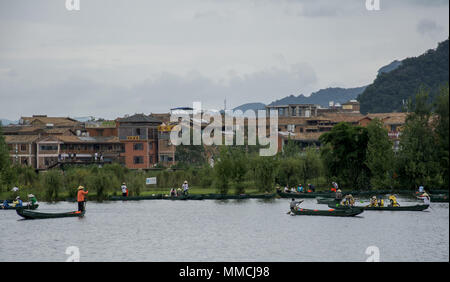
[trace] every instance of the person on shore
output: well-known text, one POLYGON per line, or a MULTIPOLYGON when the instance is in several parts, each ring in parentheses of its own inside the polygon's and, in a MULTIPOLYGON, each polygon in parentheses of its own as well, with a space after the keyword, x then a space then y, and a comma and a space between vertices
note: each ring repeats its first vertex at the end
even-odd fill
POLYGON ((35 196, 32 194, 30 194, 28 195, 29 203, 27 204, 31 205, 35 205, 37 204, 37 200, 35 196))
POLYGON ((20 198, 20 196, 17 196, 14 202, 13 201, 13 206, 16 207, 23 207, 23 202, 20 198))
POLYGON ((425 205, 430 205, 431 200, 429 195, 425 192, 420 196, 417 197, 420 199, 422 199, 425 205))
POLYGON ((98 158, 98 154, 96 151, 94 154, 94 161, 97 162, 98 158))
POLYGON ((303 200, 297 201, 296 202, 294 198, 292 198, 290 204, 290 210, 291 212, 295 212, 300 204, 304 201, 303 200))
POLYGON ((376 196, 373 196, 370 201, 369 206, 370 207, 377 207, 378 205, 377 199, 376 196))
POLYGON ((185 180, 182 186, 184 195, 188 195, 189 188, 187 180, 185 180))
POLYGON ((84 187, 80 185, 78 188, 77 197, 78 207, 78 211, 80 212, 84 211, 85 199, 85 197, 88 193, 88 191, 84 191, 84 187))
POLYGON ((127 197, 128 195, 128 189, 125 182, 123 182, 121 187, 122 195, 123 197, 127 197))
POLYGON ((389 207, 398 207, 401 205, 398 202, 396 197, 394 196, 396 195, 390 195, 392 196, 388 196, 390 197, 388 198, 390 202, 389 207))

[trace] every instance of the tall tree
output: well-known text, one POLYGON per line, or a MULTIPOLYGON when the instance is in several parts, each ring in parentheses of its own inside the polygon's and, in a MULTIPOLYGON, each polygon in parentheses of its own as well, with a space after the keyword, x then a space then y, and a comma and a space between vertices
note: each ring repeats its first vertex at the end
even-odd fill
POLYGON ((324 134, 320 137, 320 141, 324 144, 326 149, 321 151, 322 157, 327 160, 325 164, 327 168, 328 173, 341 184, 341 187, 354 187, 360 189, 368 187, 370 172, 365 162, 366 158, 366 151, 368 139, 367 129, 360 126, 353 126, 346 123, 340 123, 333 127, 331 131, 324 134))
POLYGON ((438 156, 440 163, 440 170, 443 181, 443 187, 448 189, 450 185, 449 180, 449 86, 447 85, 446 87, 442 87, 438 96, 435 102, 435 110, 436 118, 434 122, 435 131, 437 138, 438 149, 439 151, 438 156))
POLYGON ((392 147, 393 145, 388 136, 388 131, 384 127, 382 122, 378 119, 374 119, 369 124, 367 128, 368 132, 368 138, 366 162, 365 162, 371 173, 370 183, 372 188, 378 189, 392 186, 392 182, 394 155, 392 147))
POLYGON ((9 151, 3 135, 2 124, 0 120, 0 188, 5 185, 7 184, 6 181, 6 175, 8 172, 10 168, 11 164, 9 156, 9 151))
POLYGON ((400 183, 407 188, 416 188, 421 185, 430 186, 436 185, 439 171, 438 153, 436 149, 436 139, 432 128, 430 124, 432 106, 428 101, 429 93, 423 88, 416 94, 414 104, 411 99, 408 102, 408 114, 405 125, 400 138, 400 148, 398 156, 398 170, 400 183))

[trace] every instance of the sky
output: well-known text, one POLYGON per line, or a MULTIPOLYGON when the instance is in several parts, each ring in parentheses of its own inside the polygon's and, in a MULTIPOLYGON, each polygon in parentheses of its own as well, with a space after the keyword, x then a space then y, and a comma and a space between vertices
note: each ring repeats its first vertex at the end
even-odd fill
POLYGON ((80 0, 80 10, 66 10, 66 0, 0 0, 0 118, 14 120, 35 114, 78 117, 92 116, 112 119, 135 113, 163 113, 174 107, 191 106, 194 101, 199 101, 207 109, 222 109, 226 98, 227 109, 251 102, 268 103, 289 95, 307 94, 328 87, 357 87, 372 83, 379 68, 395 60, 419 55, 449 37, 449 0, 380 0, 380 10, 366 10, 366 0, 109 0, 80 0))

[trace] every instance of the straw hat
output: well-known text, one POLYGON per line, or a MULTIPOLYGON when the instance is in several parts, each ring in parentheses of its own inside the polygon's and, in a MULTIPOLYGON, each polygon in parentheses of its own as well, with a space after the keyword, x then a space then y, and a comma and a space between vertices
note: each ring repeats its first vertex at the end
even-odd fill
POLYGON ((338 192, 342 192, 339 188, 337 191, 338 192))
POLYGON ((84 189, 84 187, 80 185, 78 188, 78 190, 80 190, 84 189))
POLYGON ((422 195, 422 196, 429 197, 429 196, 425 191, 422 195))
POLYGON ((18 196, 17 195, 16 200, 21 198, 19 197, 21 196, 18 196))
POLYGON ((184 182, 184 184, 187 184, 188 183, 186 179, 184 182))
POLYGON ((34 195, 32 194, 28 194, 29 199, 30 198, 34 197, 34 195))

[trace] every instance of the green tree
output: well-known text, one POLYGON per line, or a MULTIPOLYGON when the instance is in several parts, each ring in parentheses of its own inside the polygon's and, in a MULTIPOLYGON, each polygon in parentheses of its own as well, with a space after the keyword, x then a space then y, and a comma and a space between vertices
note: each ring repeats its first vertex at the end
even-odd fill
POLYGON ((442 186, 448 189, 450 185, 449 180, 449 115, 449 85, 441 88, 440 93, 436 99, 435 104, 435 110, 436 118, 434 122, 435 131, 437 138, 438 157, 440 165, 440 171, 443 182, 442 186))
POLYGON ((382 122, 378 119, 374 119, 369 124, 367 128, 368 132, 367 158, 365 163, 370 171, 371 175, 370 183, 372 188, 379 189, 387 187, 392 187, 392 180, 394 161, 393 143, 388 136, 388 132, 384 127, 382 122))
POLYGON ((63 186, 64 182, 62 172, 58 170, 50 170, 46 172, 45 173, 43 177, 43 185, 45 189, 45 199, 48 201, 57 201, 60 190, 63 186))
POLYGON ((433 186, 438 182, 437 178, 439 174, 439 170, 438 153, 436 149, 436 139, 432 128, 430 124, 432 106, 428 101, 428 92, 422 88, 417 94, 414 103, 410 99, 407 106, 409 114, 408 114, 405 125, 400 138, 400 149, 398 155, 398 162, 397 162, 400 182, 406 188, 416 188, 421 185, 429 186, 433 186))
POLYGON ((308 180, 314 179, 320 176, 322 169, 322 163, 320 157, 320 155, 315 147, 308 147, 302 155, 299 169, 300 171, 300 176, 303 182, 304 186, 308 184, 308 180))
POLYGON ((278 163, 275 157, 265 156, 258 156, 253 159, 252 165, 254 168, 254 176, 255 184, 260 191, 267 192, 273 192, 275 183, 275 178, 278 167, 278 163))
POLYGON ((3 135, 2 124, 0 120, 0 192, 3 185, 4 187, 7 183, 6 182, 6 175, 5 175, 9 169, 11 165, 9 155, 9 151, 3 135))
POLYGON ((233 172, 233 163, 231 158, 231 154, 226 146, 221 146, 220 151, 218 158, 215 162, 214 167, 214 174, 215 178, 214 183, 217 190, 222 194, 226 194, 228 193, 230 177, 231 179, 233 172))
POLYGON ((325 149, 321 151, 322 158, 326 160, 325 164, 327 171, 331 178, 336 179, 341 185, 341 187, 353 187, 361 189, 369 187, 369 179, 370 173, 365 162, 366 158, 366 151, 368 139, 367 129, 360 126, 353 126, 346 123, 340 123, 333 127, 331 131, 320 136, 321 143, 325 145, 325 149))

